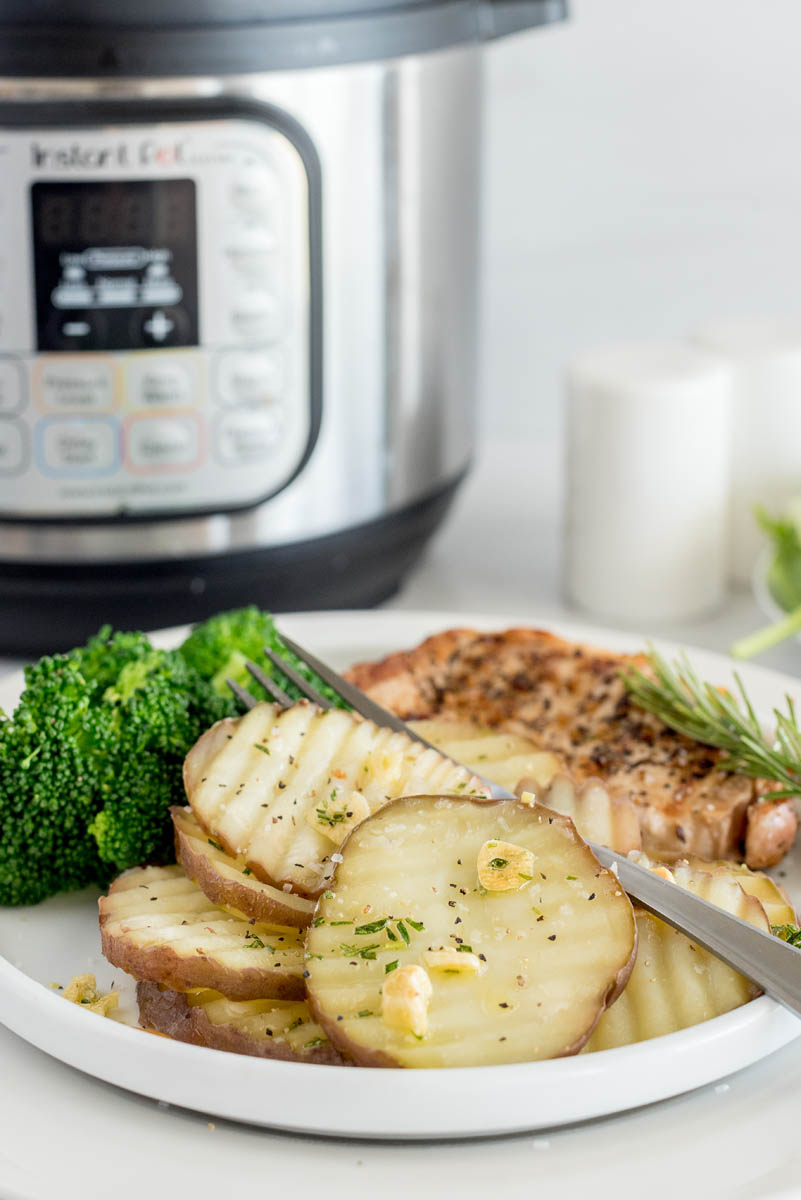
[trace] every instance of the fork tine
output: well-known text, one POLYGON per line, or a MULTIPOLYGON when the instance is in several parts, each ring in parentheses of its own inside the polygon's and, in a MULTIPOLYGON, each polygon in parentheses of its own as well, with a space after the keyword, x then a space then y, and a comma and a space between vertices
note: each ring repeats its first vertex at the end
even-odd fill
POLYGON ((291 707, 294 702, 290 696, 264 671, 255 663, 250 660, 246 660, 245 665, 247 670, 251 677, 265 689, 281 707, 291 707))
MULTIPOLYGON (((426 747, 441 753, 431 742, 421 736, 392 712, 385 709, 319 659, 284 634, 280 634, 281 639, 288 649, 292 652, 331 687, 360 714, 380 726, 402 733, 426 747)), ((508 791, 495 784, 491 780, 479 775, 479 777, 495 798, 514 799, 514 793, 508 791)))
POLYGON ((271 662, 311 701, 326 711, 333 707, 332 702, 321 694, 314 686, 291 665, 270 648, 265 647, 264 652, 271 662))
POLYGON ((427 746, 433 748, 427 740, 419 736, 398 717, 375 702, 320 660, 281 632, 280 637, 287 647, 303 661, 359 713, 382 727, 387 727, 402 733, 427 746))
POLYGON ((235 696, 248 710, 253 708, 258 702, 248 691, 234 680, 227 678, 226 683, 229 688, 235 696))

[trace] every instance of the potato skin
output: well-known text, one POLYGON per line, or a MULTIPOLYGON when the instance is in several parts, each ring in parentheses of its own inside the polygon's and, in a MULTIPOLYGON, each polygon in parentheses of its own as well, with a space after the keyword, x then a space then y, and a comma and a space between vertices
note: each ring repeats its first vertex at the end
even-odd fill
POLYGON ((191 838, 184 834, 175 820, 175 814, 181 814, 181 808, 173 807, 170 811, 174 819, 176 858, 188 875, 201 889, 212 902, 223 907, 233 908, 247 917, 263 922, 306 928, 311 922, 313 913, 311 909, 305 914, 246 885, 224 878, 215 871, 213 866, 203 854, 196 851, 191 838))
POLYGON ((185 996, 179 992, 163 989, 151 982, 138 982, 136 992, 142 1026, 186 1043, 241 1054, 275 1060, 314 1063, 320 1065, 350 1065, 330 1042, 322 1046, 313 1048, 302 1054, 297 1053, 282 1039, 258 1041, 232 1026, 214 1025, 200 1007, 190 1007, 185 996))
MULTIPOLYGON (((314 991, 309 990, 306 999, 313 1017, 339 1051, 358 1067, 410 1069, 384 1051, 355 1043, 346 1033, 342 1024, 321 1010, 314 991)), ((595 1018, 590 1026, 573 1042, 553 1057, 569 1057, 579 1053, 591 1037, 604 1013, 624 991, 635 965, 638 946, 637 926, 632 906, 633 941, 631 953, 627 961, 622 964, 599 1004, 595 1018)), ((346 855, 348 842, 359 834, 370 821, 391 809, 395 813, 411 808, 421 800, 438 797, 419 797, 397 798, 350 832, 340 848, 340 854, 346 855)), ((554 823, 565 827, 580 842, 584 843, 571 818, 537 804, 554 823)), ((459 804, 481 805, 483 810, 521 803, 515 800, 489 800, 485 798, 459 797, 459 804)), ((587 853, 597 865, 599 872, 610 874, 585 843, 587 853)), ((336 892, 338 865, 329 884, 330 890, 336 892)), ((315 908, 315 918, 319 915, 326 897, 321 895, 315 908)))
POLYGON ((278 970, 267 972, 256 969, 230 970, 203 954, 190 959, 177 954, 167 946, 140 948, 132 945, 124 938, 112 936, 104 929, 101 918, 101 938, 102 952, 109 962, 125 971, 139 981, 150 981, 180 992, 200 988, 206 988, 219 991, 233 1000, 248 1000, 269 998, 287 1000, 305 999, 305 989, 302 977, 278 970))

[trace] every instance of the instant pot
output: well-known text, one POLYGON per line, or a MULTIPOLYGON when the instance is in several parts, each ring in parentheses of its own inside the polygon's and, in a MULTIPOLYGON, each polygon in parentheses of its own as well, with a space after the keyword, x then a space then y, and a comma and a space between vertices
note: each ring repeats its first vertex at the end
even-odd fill
POLYGON ((0 649, 35 652, 75 643, 104 622, 148 628, 202 617, 217 609, 252 602, 274 609, 368 605, 390 595, 442 516, 470 460, 475 383, 477 240, 481 122, 481 42, 564 16, 558 0, 16 0, 0 0, 0 649))

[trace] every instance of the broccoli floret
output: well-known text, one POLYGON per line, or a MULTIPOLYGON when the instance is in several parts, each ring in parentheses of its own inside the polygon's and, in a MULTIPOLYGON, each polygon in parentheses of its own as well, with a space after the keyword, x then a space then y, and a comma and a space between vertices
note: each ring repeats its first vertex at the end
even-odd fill
POLYGON ((272 617, 254 605, 216 615, 195 627, 179 650, 187 662, 221 694, 226 692, 229 678, 241 684, 259 699, 269 698, 264 690, 250 676, 245 666, 246 659, 252 659, 267 673, 273 676, 290 697, 297 700, 303 693, 273 666, 264 654, 264 647, 270 647, 292 665, 324 695, 338 707, 349 708, 334 691, 287 648, 278 634, 272 617))
POLYGON ((97 843, 101 858, 120 870, 149 861, 169 862, 174 860, 172 827, 167 815, 168 806, 185 802, 182 778, 183 761, 189 749, 213 722, 236 711, 232 697, 218 694, 177 652, 148 649, 140 658, 125 665, 115 681, 105 691, 92 728, 100 748, 93 754, 101 808, 88 828, 97 843))
POLYGON ((89 695, 83 675, 65 655, 43 660, 25 674, 28 685, 13 720, 5 719, 0 726, 0 904, 33 904, 60 890, 72 890, 93 882, 103 882, 109 873, 86 829, 97 808, 92 781, 84 769, 83 724, 88 715, 89 695))
POLYGON ((155 650, 143 634, 112 633, 106 627, 85 646, 63 655, 44 658, 26 670, 26 687, 14 716, 0 723, 0 904, 33 903, 55 892, 108 881, 118 871, 154 858, 165 862, 173 859, 169 804, 184 802, 181 763, 194 742, 212 722, 235 711, 231 699, 216 692, 176 651, 155 650))

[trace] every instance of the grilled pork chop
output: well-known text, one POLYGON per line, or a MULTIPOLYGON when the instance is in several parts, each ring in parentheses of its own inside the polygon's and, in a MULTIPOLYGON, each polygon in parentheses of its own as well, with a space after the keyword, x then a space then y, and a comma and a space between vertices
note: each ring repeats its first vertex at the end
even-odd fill
POLYGON ((461 628, 434 635, 412 651, 396 653, 379 662, 358 664, 347 677, 371 697, 406 720, 437 716, 473 720, 482 725, 528 735, 543 749, 555 753, 578 781, 599 777, 609 791, 626 797, 636 806, 645 852, 666 861, 687 857, 744 859, 751 868, 763 868, 779 862, 793 843, 798 821, 791 800, 769 801, 760 797, 771 785, 719 770, 720 751, 682 736, 633 704, 618 672, 628 663, 644 666, 643 656, 620 656, 571 643, 546 632, 522 628, 491 635, 461 628))

